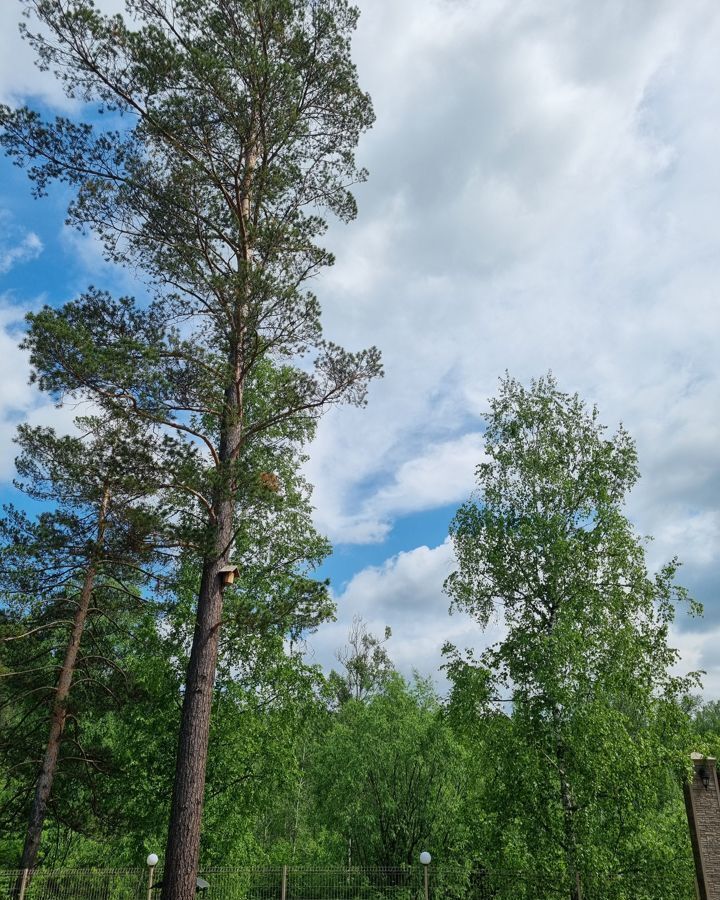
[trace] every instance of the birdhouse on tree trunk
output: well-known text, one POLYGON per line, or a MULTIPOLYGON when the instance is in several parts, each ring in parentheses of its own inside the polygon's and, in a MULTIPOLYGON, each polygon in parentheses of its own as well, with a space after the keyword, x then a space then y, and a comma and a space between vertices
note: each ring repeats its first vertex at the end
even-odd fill
POLYGON ((233 565, 228 565, 219 569, 219 575, 223 585, 232 585, 236 577, 239 576, 239 568, 233 565))

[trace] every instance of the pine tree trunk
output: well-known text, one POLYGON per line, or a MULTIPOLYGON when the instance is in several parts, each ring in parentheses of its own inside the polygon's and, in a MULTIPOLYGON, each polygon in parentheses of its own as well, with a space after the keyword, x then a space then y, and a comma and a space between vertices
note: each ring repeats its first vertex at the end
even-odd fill
POLYGON ((193 900, 196 893, 196 880, 199 863, 200 839, 213 693, 222 609, 222 585, 218 571, 225 561, 221 557, 204 565, 198 602, 196 624, 186 682, 176 763, 169 830, 165 856, 162 900, 193 900))
MULTIPOLYGON (((213 695, 223 604, 223 587, 220 570, 227 562, 233 545, 235 496, 234 477, 230 476, 220 487, 218 496, 213 506, 216 521, 212 557, 204 563, 198 600, 195 629, 186 679, 179 738, 162 888, 162 900, 193 900, 196 894, 196 879, 199 866, 201 830, 213 695)), ((226 421, 220 445, 220 462, 231 469, 236 464, 242 432, 241 413, 242 390, 239 380, 226 391, 226 421)), ((239 372, 239 362, 233 369, 239 372)))
POLYGON ((162 900, 193 900, 196 894, 196 882, 200 856, 200 842, 212 705, 223 603, 223 587, 219 571, 228 561, 233 545, 236 496, 237 489, 234 468, 237 464, 243 433, 243 357, 248 315, 248 283, 252 252, 249 240, 250 194, 258 150, 256 140, 251 134, 240 192, 240 202, 236 212, 240 226, 239 238, 245 287, 237 294, 228 362, 232 377, 225 390, 218 456, 222 470, 218 492, 213 503, 214 535, 212 555, 204 562, 196 616, 196 623, 185 687, 164 868, 162 900))
MULTIPOLYGON (((51 793, 66 721, 66 707, 97 573, 96 561, 91 561, 86 571, 74 619, 70 638, 59 675, 52 707, 50 732, 34 795, 20 864, 20 868, 32 870, 36 865, 48 804, 51 793)), ((99 550, 104 537, 109 492, 105 488, 100 505, 97 534, 97 546, 99 550)))
POLYGON ((235 480, 233 469, 237 462, 242 432, 242 383, 240 377, 240 349, 233 350, 234 381, 225 391, 225 412, 219 450, 220 462, 226 471, 226 478, 221 479, 213 506, 215 525, 213 532, 213 546, 211 555, 204 563, 198 600, 195 629, 186 679, 165 859, 162 895, 163 900, 192 900, 195 896, 200 850, 200 841, 212 704, 223 603, 223 587, 220 570, 227 562, 231 552, 234 538, 235 480))

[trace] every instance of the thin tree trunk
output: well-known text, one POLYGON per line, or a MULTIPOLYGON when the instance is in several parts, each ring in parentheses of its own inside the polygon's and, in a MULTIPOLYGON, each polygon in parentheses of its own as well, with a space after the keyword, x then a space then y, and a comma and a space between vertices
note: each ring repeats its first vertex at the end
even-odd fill
POLYGON ((564 770, 560 769, 561 800, 562 804, 565 836, 567 865, 570 882, 570 900, 582 900, 582 884, 576 856, 576 841, 574 817, 575 809, 571 788, 565 776, 564 770))
POLYGON ((299 779, 296 791, 295 810, 293 828, 292 851, 291 862, 294 864, 299 833, 300 813, 301 799, 304 794, 305 784, 305 772, 307 743, 307 739, 303 739, 303 746, 302 755, 300 764, 302 773, 299 779))
POLYGON ((48 803, 51 793, 66 721, 67 703, 97 573, 97 552, 103 544, 110 490, 105 488, 101 501, 98 520, 96 553, 87 568, 64 659, 59 675, 52 707, 50 732, 43 760, 36 784, 35 794, 29 817, 27 831, 19 868, 33 870, 36 865, 48 803))
POLYGON ((582 900, 582 885, 579 868, 577 862, 577 839, 575 831, 575 816, 576 808, 572 790, 567 774, 566 761, 566 747, 560 733, 560 712, 558 708, 553 707, 553 718, 556 730, 555 739, 555 752, 558 770, 565 840, 565 854, 570 884, 569 900, 582 900))

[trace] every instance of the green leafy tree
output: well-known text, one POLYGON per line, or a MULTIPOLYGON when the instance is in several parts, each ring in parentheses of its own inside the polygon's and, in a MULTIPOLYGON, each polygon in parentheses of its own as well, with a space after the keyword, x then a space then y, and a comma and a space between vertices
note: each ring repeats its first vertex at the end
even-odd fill
POLYGON ((417 679, 409 686, 397 672, 384 680, 383 687, 363 702, 351 698, 334 713, 328 730, 313 753, 312 782, 316 805, 315 830, 331 835, 335 865, 343 863, 389 867, 417 864, 418 853, 429 847, 442 861, 460 857, 467 848, 464 841, 466 821, 463 810, 469 784, 465 753, 443 716, 441 707, 429 683, 417 679))
POLYGON ((688 856, 679 788, 687 752, 688 721, 677 702, 693 681, 669 674, 679 655, 667 643, 676 605, 687 600, 686 592, 675 584, 676 560, 662 567, 654 576, 648 572, 643 545, 622 510, 624 498, 639 476, 633 442, 623 428, 606 438, 596 410, 561 392, 550 375, 525 387, 506 376, 486 418, 486 459, 477 468, 478 494, 460 508, 450 528, 459 566, 445 584, 455 606, 472 614, 483 627, 497 616, 504 624, 505 636, 476 659, 451 656, 450 673, 459 692, 471 691, 463 707, 492 725, 489 738, 505 758, 493 782, 501 840, 507 844, 496 858, 508 865, 533 867, 573 900, 592 890, 592 872, 604 882, 602 897, 683 896, 678 880, 688 876, 688 856), (648 886, 652 873, 669 865, 676 854, 680 874, 648 886), (499 716, 504 701, 511 714, 499 716))
MULTIPOLYGON (((102 580, 96 586, 71 689, 65 705, 65 726, 44 822, 38 864, 45 868, 137 865, 146 841, 156 851, 166 830, 167 796, 171 787, 174 746, 181 696, 169 646, 158 630, 156 605, 137 598, 135 605, 103 590, 102 580)), ((37 671, 34 682, 27 673, 23 682, 17 677, 12 684, 0 684, 6 720, 14 726, 0 746, 0 776, 15 801, 2 808, 0 830, 7 842, 0 844, 0 867, 15 869, 23 846, 36 775, 47 745, 52 684, 37 671)), ((56 634, 50 629, 5 645, 3 657, 10 664, 12 653, 20 663, 33 651, 49 669, 68 634, 58 626, 56 634)))
POLYGON ((343 667, 344 672, 332 671, 327 679, 330 689, 341 705, 351 699, 362 701, 381 689, 395 670, 385 645, 392 636, 391 628, 386 625, 383 639, 369 632, 366 624, 360 616, 354 616, 348 636, 348 643, 336 653, 336 657, 343 667))
MULTIPOLYGON (((157 822, 167 816, 172 767, 167 735, 177 733, 177 714, 194 626, 194 605, 200 573, 190 555, 175 574, 166 560, 175 561, 175 550, 158 531, 170 510, 159 509, 155 494, 176 470, 155 452, 154 442, 143 442, 145 468, 128 456, 128 434, 122 429, 123 445, 105 430, 88 430, 82 438, 59 438, 46 430, 20 430, 34 439, 17 462, 34 499, 60 504, 35 522, 15 511, 6 523, 4 599, 11 613, 6 622, 9 639, 4 656, 7 715, 6 771, 15 772, 36 757, 35 745, 43 730, 42 706, 27 719, 28 704, 53 686, 45 683, 70 624, 78 670, 71 691, 54 702, 73 728, 67 740, 70 751, 59 756, 64 785, 74 778, 78 789, 56 796, 51 812, 54 837, 62 823, 63 839, 53 844, 50 857, 85 862, 132 862, 148 840, 156 850, 165 831, 157 822), (96 542, 96 511, 88 499, 98 487, 93 479, 108 460, 113 463, 105 477, 112 493, 102 547, 96 542), (101 576, 95 573, 87 609, 80 603, 80 627, 74 628, 76 594, 67 582, 74 570, 82 574, 90 555, 103 563, 101 576), (89 649, 81 653, 80 642, 87 617, 89 649), (82 733, 83 765, 76 749, 82 733), (101 677, 106 669, 116 677, 101 677)), ((317 676, 302 663, 303 638, 334 611, 325 583, 312 580, 311 572, 329 548, 311 524, 308 488, 289 449, 256 446, 247 466, 255 472, 253 492, 248 485, 234 549, 242 570, 224 597, 226 623, 220 644, 214 703, 224 720, 210 740, 215 756, 207 789, 211 820, 224 824, 217 834, 206 828, 206 857, 212 861, 222 846, 225 858, 248 862, 251 849, 264 855, 268 844, 255 838, 255 820, 261 796, 266 805, 271 783, 281 793, 292 779, 294 742, 276 744, 279 735, 293 736, 308 704, 294 710, 289 697, 308 697, 317 676), (260 477, 271 464, 274 479, 269 488, 260 477)), ((185 559, 200 533, 181 492, 173 516, 185 559)), ((13 780, 17 802, 5 809, 8 828, 18 831, 19 805, 30 783, 21 774, 13 780)))
MULTIPOLYGON (((283 826, 272 827, 285 798, 294 791, 299 777, 298 742, 320 705, 316 692, 317 674, 304 665, 299 651, 290 654, 282 637, 248 633, 245 639, 242 671, 219 671, 214 699, 203 823, 203 865, 259 865, 288 862, 283 826)), ((80 831, 74 841, 71 858, 75 863, 97 866, 100 860, 109 866, 136 865, 140 856, 159 848, 165 836, 172 788, 175 737, 180 719, 189 621, 177 608, 165 616, 160 630, 156 621, 136 625, 126 646, 120 649, 123 668, 128 677, 126 704, 110 704, 85 727, 85 733, 108 762, 104 777, 96 780, 94 802, 103 817, 88 842, 80 831), (167 627, 177 628, 172 641, 162 634, 167 627)))
POLYGON ((0 110, 1 142, 18 163, 26 166, 40 195, 54 179, 67 182, 75 189, 69 221, 99 234, 109 258, 145 273, 155 294, 149 308, 93 290, 59 310, 47 309, 32 317, 27 344, 43 390, 89 396, 122 420, 140 419, 169 428, 205 449, 210 465, 203 485, 179 470, 175 483, 193 497, 205 522, 196 626, 187 674, 162 896, 187 900, 194 894, 216 662, 223 615, 224 569, 230 564, 243 502, 248 451, 257 441, 294 443, 305 441, 317 416, 332 403, 364 403, 368 380, 381 372, 377 350, 349 353, 322 339, 319 304, 304 283, 333 259, 317 242, 326 228, 325 211, 348 221, 356 213, 350 186, 365 176, 354 162, 355 143, 374 118, 369 98, 358 87, 348 45, 358 12, 344 0, 128 0, 129 18, 102 15, 89 0, 26 0, 27 9, 44 27, 25 30, 43 65, 54 69, 70 96, 100 107, 105 119, 45 121, 32 109, 0 110))

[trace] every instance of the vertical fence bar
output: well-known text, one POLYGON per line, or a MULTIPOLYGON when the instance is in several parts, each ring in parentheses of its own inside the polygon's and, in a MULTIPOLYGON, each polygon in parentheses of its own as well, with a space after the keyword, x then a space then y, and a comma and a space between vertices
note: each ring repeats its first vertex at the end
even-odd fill
POLYGON ((19 894, 19 900, 24 900, 26 891, 29 873, 29 869, 26 868, 22 870, 22 873, 19 894))
POLYGON ((282 865, 281 890, 281 900, 286 900, 287 892, 287 881, 288 869, 287 865, 282 865))
POLYGON ((153 879, 154 875, 154 866, 148 866, 148 871, 147 894, 147 900, 152 900, 153 879))

